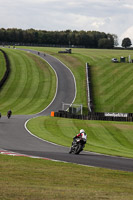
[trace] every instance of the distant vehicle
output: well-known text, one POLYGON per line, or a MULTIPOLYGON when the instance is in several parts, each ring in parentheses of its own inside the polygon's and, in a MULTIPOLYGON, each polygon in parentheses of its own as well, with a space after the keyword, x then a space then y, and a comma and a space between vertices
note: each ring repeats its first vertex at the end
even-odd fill
POLYGON ((67 49, 63 51, 58 51, 58 53, 70 53, 71 55, 72 51, 71 49, 67 49))
POLYGON ((112 58, 112 60, 111 61, 115 63, 119 63, 118 62, 117 58, 112 58))

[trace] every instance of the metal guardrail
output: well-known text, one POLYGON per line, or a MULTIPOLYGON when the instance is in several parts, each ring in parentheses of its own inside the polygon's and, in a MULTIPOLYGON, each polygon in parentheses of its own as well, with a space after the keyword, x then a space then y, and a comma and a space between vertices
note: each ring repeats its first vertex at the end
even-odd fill
POLYGON ((88 102, 88 106, 89 112, 94 112, 93 96, 92 94, 91 79, 90 67, 88 63, 86 63, 86 73, 87 87, 87 95, 88 99, 87 97, 88 102))

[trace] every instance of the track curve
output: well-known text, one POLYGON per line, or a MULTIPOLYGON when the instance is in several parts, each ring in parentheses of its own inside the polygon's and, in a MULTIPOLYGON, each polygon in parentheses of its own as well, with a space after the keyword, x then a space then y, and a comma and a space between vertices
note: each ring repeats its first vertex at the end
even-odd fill
MULTIPOLYGON (((109 156, 88 152, 83 152, 79 155, 74 155, 68 154, 69 148, 61 146, 55 145, 37 138, 27 132, 27 131, 24 127, 25 122, 30 118, 42 115, 49 115, 52 110, 57 111, 62 108, 62 102, 72 103, 74 101, 76 93, 76 85, 74 77, 70 70, 62 63, 57 59, 49 55, 40 53, 39 57, 41 57, 47 61, 55 71, 58 79, 57 89, 55 97, 50 105, 45 109, 41 112, 35 115, 29 116, 25 115, 21 116, 14 116, 9 120, 5 117, 0 118, 0 148, 10 151, 28 155, 57 160, 85 165, 113 169, 118 170, 129 171, 133 172, 133 159, 129 159, 125 158, 109 156)), ((27 50, 34 54, 38 55, 38 51, 27 50)))

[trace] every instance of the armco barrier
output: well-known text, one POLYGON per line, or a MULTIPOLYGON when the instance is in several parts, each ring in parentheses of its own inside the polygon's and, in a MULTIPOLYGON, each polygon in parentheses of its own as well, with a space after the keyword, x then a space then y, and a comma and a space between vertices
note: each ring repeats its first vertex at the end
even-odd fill
POLYGON ((1 49, 0 50, 3 54, 6 62, 6 69, 5 73, 3 77, 0 81, 0 90, 1 88, 4 84, 8 77, 10 72, 10 64, 7 56, 5 52, 1 49))
POLYGON ((91 75, 90 69, 90 66, 87 62, 86 65, 86 73, 87 87, 87 92, 88 96, 87 94, 88 98, 87 101, 88 99, 88 108, 90 112, 94 112, 93 98, 92 91, 91 75))
POLYGON ((86 120, 97 120, 112 121, 118 121, 133 122, 133 113, 110 113, 106 112, 108 113, 92 112, 88 113, 88 115, 82 115, 70 114, 70 113, 66 111, 61 110, 59 111, 54 113, 55 118, 56 117, 69 118, 77 119, 86 120))

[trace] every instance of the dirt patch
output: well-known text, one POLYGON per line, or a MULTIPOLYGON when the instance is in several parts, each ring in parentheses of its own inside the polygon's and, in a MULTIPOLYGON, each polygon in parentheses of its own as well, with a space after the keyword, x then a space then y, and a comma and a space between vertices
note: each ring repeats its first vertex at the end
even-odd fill
POLYGON ((133 130, 133 125, 126 124, 128 125, 124 124, 112 124, 112 126, 113 126, 120 129, 129 129, 133 130))
POLYGON ((72 67, 76 67, 76 68, 82 65, 82 64, 79 59, 78 59, 73 56, 69 55, 60 55, 59 58, 63 59, 63 63, 65 61, 67 63, 69 63, 67 65, 70 63, 72 67))
POLYGON ((122 129, 127 130, 128 129, 133 130, 133 124, 129 125, 131 124, 127 124, 115 123, 95 123, 93 124, 87 124, 88 127, 100 127, 104 126, 107 127, 111 127, 109 126, 115 127, 119 129, 122 129))

